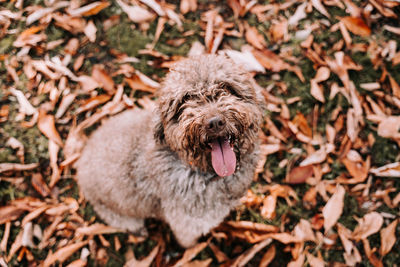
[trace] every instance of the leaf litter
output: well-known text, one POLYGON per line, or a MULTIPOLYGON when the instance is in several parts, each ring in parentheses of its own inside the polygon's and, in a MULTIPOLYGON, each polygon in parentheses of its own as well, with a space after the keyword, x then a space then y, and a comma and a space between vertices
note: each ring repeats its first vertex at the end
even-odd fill
POLYGON ((400 15, 400 3, 393 1, 372 1, 366 2, 314 0, 305 2, 265 2, 232 0, 218 3, 193 0, 180 1, 179 5, 157 0, 126 1, 40 1, 35 4, 18 0, 0 6, 0 141, 5 145, 0 147, 0 266, 51 266, 57 264, 72 266, 110 265, 125 266, 290 266, 360 265, 389 266, 400 262, 400 253, 395 249, 398 235, 400 156, 400 53, 398 19, 400 15), (184 251, 175 244, 165 226, 157 222, 149 222, 150 238, 139 237, 102 224, 82 197, 74 179, 73 163, 78 157, 88 135, 101 120, 129 108, 153 108, 157 90, 168 67, 184 55, 206 53, 225 53, 253 74, 268 104, 263 131, 260 136, 262 152, 253 184, 242 199, 242 204, 204 241, 184 251), (133 32, 136 40, 125 39, 133 32), (31 141, 46 139, 46 144, 31 141), (119 36, 108 36, 110 31, 119 36), (48 151, 44 156, 37 151, 48 151))

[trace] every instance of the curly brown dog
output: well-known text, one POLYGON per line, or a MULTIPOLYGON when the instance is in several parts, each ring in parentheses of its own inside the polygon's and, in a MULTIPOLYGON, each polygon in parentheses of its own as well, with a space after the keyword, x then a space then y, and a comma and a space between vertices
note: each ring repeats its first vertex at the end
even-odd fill
POLYGON ((110 119, 97 129, 89 139, 80 159, 76 164, 78 182, 86 198, 103 220, 112 226, 138 233, 145 233, 144 218, 152 217, 161 219, 169 224, 179 243, 185 247, 193 246, 201 235, 206 234, 220 223, 238 203, 252 181, 258 158, 258 134, 262 117, 262 98, 255 88, 253 79, 239 66, 224 56, 208 55, 184 60, 176 64, 166 77, 159 92, 158 107, 156 111, 135 109, 126 111, 110 119))

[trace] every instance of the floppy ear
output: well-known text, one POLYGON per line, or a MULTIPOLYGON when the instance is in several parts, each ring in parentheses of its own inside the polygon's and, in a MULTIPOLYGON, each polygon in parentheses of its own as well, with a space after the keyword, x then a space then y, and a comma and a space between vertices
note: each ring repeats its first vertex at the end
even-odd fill
POLYGON ((156 116, 156 118, 154 122, 154 138, 158 144, 164 144, 165 142, 165 140, 164 127, 161 119, 160 116, 156 116))

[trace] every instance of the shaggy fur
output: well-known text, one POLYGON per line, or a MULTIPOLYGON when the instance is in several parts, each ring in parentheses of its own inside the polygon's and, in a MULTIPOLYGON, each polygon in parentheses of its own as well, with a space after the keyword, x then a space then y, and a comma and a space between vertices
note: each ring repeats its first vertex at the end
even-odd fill
POLYGON ((262 117, 262 98, 253 85, 253 81, 242 68, 223 56, 208 55, 185 60, 178 62, 165 79, 159 92, 158 107, 155 112, 137 109, 126 111, 106 121, 89 139, 80 159, 76 164, 78 182, 87 200, 91 202, 95 210, 108 224, 137 233, 145 233, 144 218, 154 217, 167 221, 180 244, 185 247, 191 247, 201 235, 206 234, 220 223, 236 205, 251 183, 258 157, 258 132, 262 117), (218 177, 212 166, 210 143, 217 138, 229 138, 237 160, 235 173, 226 177, 218 177), (217 127, 210 127, 211 121, 217 117, 217 127))

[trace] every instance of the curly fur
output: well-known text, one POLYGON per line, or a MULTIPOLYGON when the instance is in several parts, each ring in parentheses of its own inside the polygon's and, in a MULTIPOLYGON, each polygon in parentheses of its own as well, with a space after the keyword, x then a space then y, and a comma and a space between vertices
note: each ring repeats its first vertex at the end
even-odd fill
POLYGON ((192 246, 200 236, 207 233, 221 222, 235 206, 251 183, 258 157, 258 132, 262 117, 262 98, 253 85, 253 81, 242 68, 223 56, 207 55, 181 61, 172 69, 165 79, 159 92, 158 107, 155 112, 137 109, 126 111, 106 121, 89 139, 80 159, 76 164, 78 182, 85 196, 91 203, 98 214, 110 225, 136 232, 145 232, 143 218, 154 217, 167 221, 180 244, 185 247, 192 246), (236 171, 233 175, 222 178, 218 177, 211 166, 209 142, 214 138, 231 136, 235 153, 238 159, 236 171), (213 131, 207 128, 208 121, 217 115, 225 124, 220 131, 213 131))

